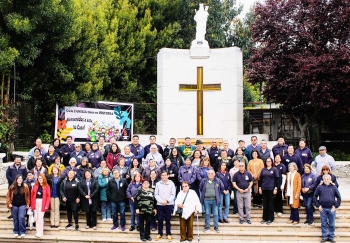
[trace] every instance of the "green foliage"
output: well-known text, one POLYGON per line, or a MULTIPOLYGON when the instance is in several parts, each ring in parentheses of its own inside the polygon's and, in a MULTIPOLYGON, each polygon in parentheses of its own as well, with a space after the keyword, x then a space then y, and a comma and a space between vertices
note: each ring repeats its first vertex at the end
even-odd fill
POLYGON ((42 143, 51 143, 52 140, 51 135, 46 131, 48 130, 44 130, 43 135, 42 133, 39 137, 42 141, 42 143))
MULTIPOLYGON (((334 160, 337 161, 350 161, 350 154, 340 150, 334 150, 330 151, 327 151, 327 153, 332 156, 333 156, 334 160)), ((313 152, 313 158, 314 158, 318 155, 320 154, 317 152, 313 152)))
POLYGON ((5 149, 6 150, 12 151, 14 148, 14 142, 17 137, 18 118, 17 120, 18 109, 14 104, 10 103, 5 108, 4 106, 0 106, 0 139, 1 147, 5 149))

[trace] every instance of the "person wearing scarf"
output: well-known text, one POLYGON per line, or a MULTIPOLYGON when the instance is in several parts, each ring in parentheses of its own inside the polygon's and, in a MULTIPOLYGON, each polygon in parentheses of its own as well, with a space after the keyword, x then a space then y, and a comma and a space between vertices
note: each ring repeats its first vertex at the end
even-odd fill
POLYGON ((239 147, 236 150, 235 156, 231 159, 234 161, 235 160, 239 160, 239 162, 244 162, 247 169, 248 164, 248 160, 244 153, 243 149, 239 147))
POLYGON ((228 218, 230 203, 230 192, 232 188, 231 180, 231 176, 230 175, 227 171, 227 165, 226 163, 222 163, 218 172, 216 172, 216 178, 220 179, 224 186, 224 189, 220 196, 221 198, 219 208, 218 207, 219 221, 221 223, 229 223, 228 218), (225 208, 224 215, 222 212, 223 204, 225 204, 225 208))
POLYGON ((301 177, 299 173, 297 172, 298 168, 296 163, 292 162, 288 165, 289 172, 287 174, 286 193, 287 201, 291 208, 291 211, 290 220, 287 222, 295 225, 299 223, 300 219, 299 218, 299 211, 298 209, 300 205, 300 201, 301 181, 301 177))
POLYGON ((195 191, 190 189, 190 184, 186 181, 182 181, 182 190, 178 193, 175 201, 174 210, 174 215, 178 208, 182 208, 182 214, 179 218, 180 222, 180 242, 187 240, 191 242, 193 239, 193 228, 194 216, 198 213, 202 213, 202 206, 198 197, 195 191))
POLYGON ((233 162, 232 158, 228 156, 228 152, 225 150, 221 150, 220 157, 217 158, 214 169, 217 171, 220 171, 220 168, 222 163, 226 163, 226 166, 228 172, 233 166, 233 162))
POLYGON ((83 212, 86 212, 86 221, 87 227, 86 225, 85 229, 89 229, 92 228, 93 230, 97 230, 96 224, 97 226, 97 212, 99 209, 99 185, 98 180, 94 178, 93 173, 91 170, 87 169, 83 174, 83 177, 80 183, 78 183, 78 190, 81 197, 81 203, 80 201, 81 208, 83 212))
POLYGON ((35 162, 35 166, 31 171, 35 178, 37 179, 40 174, 44 174, 46 177, 47 173, 47 169, 43 166, 43 163, 42 158, 37 158, 35 162))
POLYGON ((129 230, 130 231, 134 231, 135 229, 135 217, 136 219, 136 224, 138 232, 139 230, 139 215, 136 215, 136 211, 134 203, 134 197, 137 191, 142 187, 142 183, 143 179, 141 175, 140 174, 136 174, 133 178, 131 183, 128 186, 126 193, 129 200, 129 204, 131 213, 131 226, 129 230))

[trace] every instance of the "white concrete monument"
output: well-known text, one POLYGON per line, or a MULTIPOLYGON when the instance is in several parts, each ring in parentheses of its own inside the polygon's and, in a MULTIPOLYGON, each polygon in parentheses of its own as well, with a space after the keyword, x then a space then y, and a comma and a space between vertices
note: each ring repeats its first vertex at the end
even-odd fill
POLYGON ((180 138, 188 137, 219 138, 236 140, 238 135, 243 134, 243 60, 241 50, 237 47, 214 49, 210 50, 208 43, 205 39, 207 16, 208 18, 208 8, 200 4, 199 10, 196 12, 195 19, 197 23, 196 38, 192 43, 190 50, 180 49, 172 49, 164 48, 159 51, 157 59, 157 133, 163 137, 163 141, 167 141, 171 137, 180 138))

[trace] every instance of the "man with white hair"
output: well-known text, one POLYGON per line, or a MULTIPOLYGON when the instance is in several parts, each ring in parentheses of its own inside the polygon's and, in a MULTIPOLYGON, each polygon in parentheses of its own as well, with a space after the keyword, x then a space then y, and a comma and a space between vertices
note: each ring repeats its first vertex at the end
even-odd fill
POLYGON ((320 213, 321 224, 322 238, 321 243, 328 241, 335 243, 334 237, 335 233, 335 225, 336 211, 339 207, 341 203, 341 197, 339 191, 336 186, 331 183, 331 177, 328 173, 323 176, 323 184, 317 187, 314 193, 313 198, 314 205, 319 209, 320 213))
POLYGON ((40 153, 42 157, 47 153, 47 152, 43 146, 42 147, 42 142, 40 138, 38 138, 37 140, 36 138, 35 145, 29 152, 28 155, 28 160, 32 157, 34 157, 34 151, 37 147, 40 151, 40 153))
POLYGON ((147 155, 145 161, 144 159, 143 166, 144 168, 149 165, 149 160, 152 159, 155 161, 156 166, 160 168, 164 166, 164 161, 161 153, 158 152, 158 148, 157 148, 156 144, 152 144, 150 147, 150 151, 147 155))

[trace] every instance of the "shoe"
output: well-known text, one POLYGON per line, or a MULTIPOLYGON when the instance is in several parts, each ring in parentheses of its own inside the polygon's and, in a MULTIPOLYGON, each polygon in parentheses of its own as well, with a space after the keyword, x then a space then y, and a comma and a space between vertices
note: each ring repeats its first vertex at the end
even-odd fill
POLYGON ((14 234, 14 236, 16 239, 19 235, 18 234, 14 234))
POLYGON ((250 220, 247 220, 248 225, 249 224, 252 224, 250 220))
POLYGON ((152 241, 152 238, 150 237, 147 238, 148 241, 152 241))
POLYGON ((314 222, 315 221, 310 221, 309 220, 308 225, 312 225, 314 222))
POLYGON ((291 224, 295 221, 292 220, 287 221, 288 224, 291 224))
POLYGON ((257 207, 261 209, 262 207, 262 205, 257 205, 257 207))
POLYGON ((143 239, 145 238, 141 239, 141 241, 146 242, 147 240, 148 239, 143 239))
POLYGON ((204 228, 204 232, 209 232, 210 230, 210 228, 204 228))
POLYGON ((220 232, 217 226, 216 228, 215 226, 214 230, 216 233, 220 233, 220 232))
POLYGON ((234 211, 233 214, 237 214, 238 212, 239 211, 234 211))
POLYGON ((156 228, 152 228, 151 231, 156 231, 156 228))
POLYGON ((219 220, 219 223, 224 223, 224 220, 219 220))
POLYGON ((231 223, 226 219, 222 220, 226 223, 231 223))
POLYGON ((94 225, 93 230, 97 230, 97 227, 95 226, 94 225))
POLYGON ((23 238, 27 235, 23 234, 19 237, 23 238))
POLYGON ((323 243, 327 241, 327 239, 323 238, 322 238, 320 242, 323 243))
POLYGON ((296 221, 295 221, 291 224, 296 225, 300 223, 296 221))
POLYGON ((278 211, 277 216, 279 216, 279 217, 283 215, 280 211, 279 213, 278 211))
POLYGON ((172 241, 172 239, 171 235, 168 235, 167 238, 168 241, 172 241))
POLYGON ((262 224, 264 224, 268 222, 264 220, 263 220, 259 222, 262 224))
POLYGON ((162 236, 158 234, 156 238, 155 239, 156 241, 160 241, 158 240, 162 239, 162 236))
POLYGON ((239 220, 239 224, 243 224, 245 222, 243 220, 239 220))
POLYGON ((111 218, 107 218, 107 221, 113 221, 113 219, 111 218))
POLYGON ((12 213, 11 215, 6 218, 8 219, 12 219, 13 217, 12 213))
POLYGON ((337 242, 333 239, 328 239, 329 242, 335 243, 337 242))
POLYGON ((118 226, 113 225, 111 229, 112 230, 114 230, 118 228, 118 226))
POLYGON ((88 226, 86 226, 85 229, 90 229, 90 227, 88 226))
POLYGON ((185 240, 180 239, 180 243, 181 242, 187 241, 185 240))
POLYGON ((268 220, 266 224, 269 225, 273 223, 273 221, 268 220))
POLYGON ((254 209, 255 208, 259 206, 257 204, 253 204, 254 209))
POLYGON ((75 228, 76 231, 79 230, 79 224, 78 226, 76 223, 75 228))
POLYGON ((72 225, 72 224, 69 223, 65 228, 67 229, 73 226, 72 225))
POLYGON ((121 231, 125 231, 125 226, 121 226, 121 231))
POLYGON ((37 238, 41 238, 42 236, 35 234, 36 239, 37 238))
POLYGON ((309 222, 307 219, 304 223, 304 224, 308 224, 309 222))
POLYGON ((189 242, 192 242, 192 238, 191 240, 188 239, 189 242))
POLYGON ((52 225, 51 224, 50 228, 54 228, 56 226, 52 225))
POLYGON ((135 229, 134 225, 133 227, 132 225, 129 229, 129 231, 134 231, 135 229))
POLYGON ((60 226, 55 226, 53 227, 58 228, 60 226))
POLYGON ((104 222, 106 222, 108 220, 104 218, 104 219, 101 220, 104 222))

